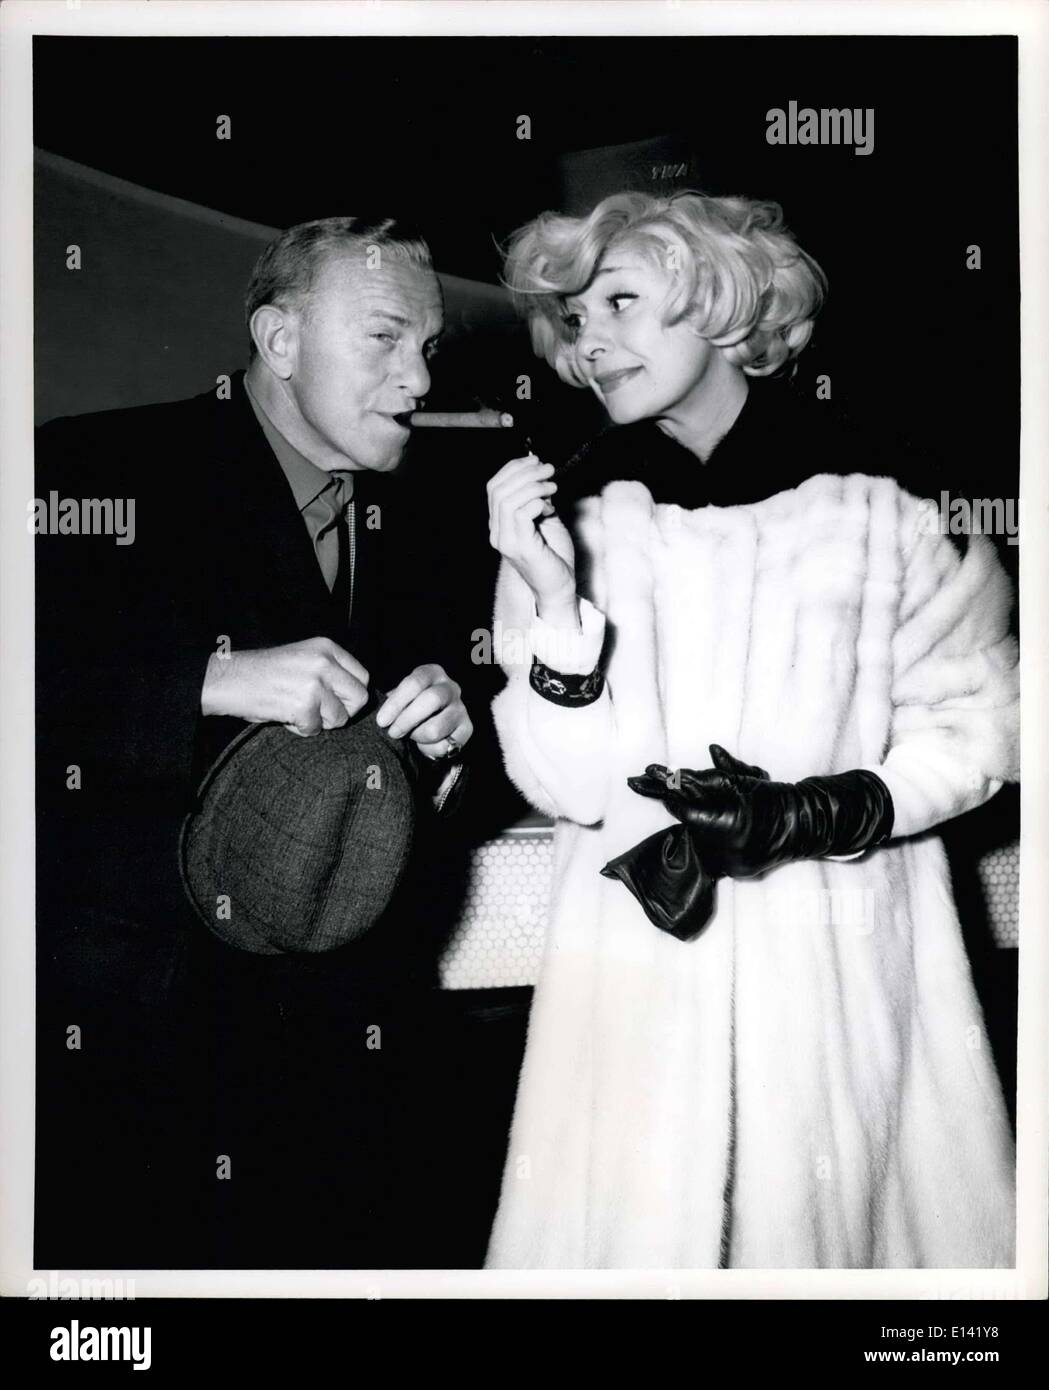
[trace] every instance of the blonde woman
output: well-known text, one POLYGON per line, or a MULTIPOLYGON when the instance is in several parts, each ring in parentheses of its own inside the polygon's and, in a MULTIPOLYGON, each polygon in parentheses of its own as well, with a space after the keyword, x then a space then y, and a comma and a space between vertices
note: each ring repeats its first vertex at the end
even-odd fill
POLYGON ((594 391, 616 426, 570 506, 546 463, 532 456, 510 462, 489 483, 492 543, 503 556, 495 604, 502 631, 527 634, 504 648, 507 683, 493 708, 508 771, 530 802, 557 819, 555 884, 489 1267, 991 1267, 1012 1265, 1014 1147, 959 928, 938 826, 989 799, 1017 770, 1017 656, 1007 622, 1012 596, 989 539, 974 536, 961 554, 907 491, 853 454, 784 386, 756 380, 784 371, 808 342, 825 287, 819 267, 796 246, 776 205, 688 192, 663 200, 632 192, 608 198, 582 219, 545 214, 514 236, 506 273, 539 352, 565 379, 594 391))

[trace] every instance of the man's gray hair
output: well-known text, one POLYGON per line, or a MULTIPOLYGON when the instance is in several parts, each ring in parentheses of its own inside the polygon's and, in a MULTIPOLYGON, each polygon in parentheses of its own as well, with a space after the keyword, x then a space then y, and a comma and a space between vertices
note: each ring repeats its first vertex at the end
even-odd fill
MULTIPOLYGON (((427 243, 416 231, 393 218, 371 218, 342 216, 314 220, 291 227, 269 244, 258 259, 246 294, 245 315, 249 330, 252 316, 260 306, 267 304, 290 308, 306 306, 324 260, 333 253, 350 251, 365 255, 374 247, 398 260, 432 270, 432 257, 427 243)), ((248 352, 251 359, 257 354, 253 338, 248 352)))

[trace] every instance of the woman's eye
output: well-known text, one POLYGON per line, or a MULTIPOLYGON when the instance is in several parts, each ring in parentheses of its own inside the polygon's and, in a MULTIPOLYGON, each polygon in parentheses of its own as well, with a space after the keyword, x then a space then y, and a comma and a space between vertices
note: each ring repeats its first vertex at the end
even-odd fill
POLYGON ((621 293, 608 296, 608 301, 612 306, 615 313, 621 313, 620 304, 625 302, 628 303, 639 297, 633 293, 621 293))

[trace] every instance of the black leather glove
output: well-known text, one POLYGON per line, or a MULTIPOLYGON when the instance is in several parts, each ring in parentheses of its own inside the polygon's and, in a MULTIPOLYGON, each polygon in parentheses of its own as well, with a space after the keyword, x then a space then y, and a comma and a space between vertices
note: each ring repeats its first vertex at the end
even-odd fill
POLYGON ((655 926, 681 940, 687 940, 696 935, 713 915, 717 883, 701 861, 687 826, 676 825, 655 833, 601 868, 602 876, 619 879, 630 890, 655 926))
POLYGON ((627 779, 636 793, 660 798, 686 828, 701 869, 698 882, 688 882, 690 869, 679 850, 669 858, 655 842, 677 831, 677 826, 656 834, 606 866, 601 873, 624 880, 655 924, 684 940, 697 934, 712 915, 714 898, 708 882, 722 877, 749 878, 792 860, 858 853, 889 838, 895 816, 889 790, 875 774, 862 770, 790 783, 771 782, 763 769, 742 763, 717 745, 710 745, 713 768, 700 772, 682 769, 676 778, 662 765, 650 765, 643 776, 627 779), (669 863, 681 869, 668 873, 669 863))

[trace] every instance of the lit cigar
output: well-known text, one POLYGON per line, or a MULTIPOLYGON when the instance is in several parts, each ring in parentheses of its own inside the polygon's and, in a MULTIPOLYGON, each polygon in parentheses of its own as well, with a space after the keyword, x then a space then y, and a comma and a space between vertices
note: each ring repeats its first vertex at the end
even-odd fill
POLYGON ((512 428, 515 420, 511 414, 490 409, 484 409, 474 412, 413 412, 410 417, 411 427, 460 428, 476 428, 491 429, 512 428))

